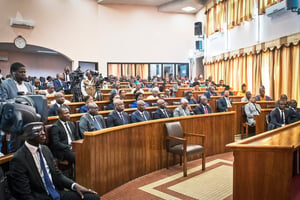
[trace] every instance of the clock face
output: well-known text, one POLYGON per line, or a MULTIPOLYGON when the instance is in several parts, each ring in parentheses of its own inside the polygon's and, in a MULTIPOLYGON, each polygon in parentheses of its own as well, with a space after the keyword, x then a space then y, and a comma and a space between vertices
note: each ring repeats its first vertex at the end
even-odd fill
POLYGON ((26 41, 22 36, 18 36, 15 40, 14 43, 17 48, 22 49, 26 47, 26 41))

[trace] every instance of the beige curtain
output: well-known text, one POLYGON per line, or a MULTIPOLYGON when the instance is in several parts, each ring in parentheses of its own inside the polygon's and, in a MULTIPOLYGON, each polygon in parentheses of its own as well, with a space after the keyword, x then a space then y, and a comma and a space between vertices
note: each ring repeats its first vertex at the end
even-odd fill
POLYGON ((112 75, 120 77, 121 75, 121 64, 109 64, 108 67, 108 74, 111 75, 112 75))

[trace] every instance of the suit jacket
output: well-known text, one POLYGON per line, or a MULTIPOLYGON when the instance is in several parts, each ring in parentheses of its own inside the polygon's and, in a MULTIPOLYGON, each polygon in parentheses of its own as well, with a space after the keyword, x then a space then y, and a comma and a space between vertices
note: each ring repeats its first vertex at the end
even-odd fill
MULTIPOLYGON (((55 158, 59 159, 59 160, 63 159, 65 151, 66 152, 71 151, 71 147, 68 143, 68 136, 62 123, 58 120, 53 124, 53 125, 50 132, 51 132, 50 137, 50 148, 55 158)), ((74 124, 73 122, 67 122, 68 125, 72 133, 71 137, 72 141, 74 141, 80 139, 74 124)))
MULTIPOLYGON (((194 113, 197 114, 205 114, 205 111, 203 106, 205 106, 203 104, 199 104, 194 110, 194 113)), ((206 105, 206 106, 208 113, 212 113, 211 107, 208 105, 206 105)))
MULTIPOLYGON (((233 96, 233 92, 231 91, 229 91, 229 96, 233 96)), ((222 91, 221 94, 221 96, 224 96, 224 91, 222 91)))
MULTIPOLYGON (((56 103, 54 104, 48 108, 48 116, 57 116, 58 115, 58 111, 57 113, 59 107, 58 106, 56 103)), ((64 107, 68 108, 71 113, 71 110, 69 106, 65 104, 63 104, 63 108, 64 107)))
MULTIPOLYGON (((227 110, 227 103, 225 97, 223 97, 219 99, 217 104, 217 108, 219 112, 226 112, 227 110)), ((231 103, 232 106, 232 99, 229 99, 231 103)))
POLYGON ((290 107, 288 110, 288 121, 289 125, 291 123, 293 123, 300 120, 300 110, 298 109, 294 109, 290 107))
POLYGON ((268 126, 268 130, 270 130, 275 129, 280 127, 284 124, 287 124, 288 122, 288 110, 284 110, 285 118, 285 123, 283 123, 282 119, 281 121, 281 116, 280 112, 278 108, 276 108, 272 110, 270 114, 270 121, 268 126))
POLYGON ((57 92, 61 90, 68 90, 68 87, 66 82, 65 81, 61 81, 61 83, 58 79, 54 79, 53 82, 54 87, 56 92, 57 92))
POLYGON ((122 117, 123 115, 124 123, 123 121, 116 110, 112 110, 114 111, 110 112, 107 118, 107 125, 108 127, 112 127, 121 125, 128 124, 130 123, 130 119, 128 114, 126 112, 122 112, 122 117))
MULTIPOLYGON (((138 110, 137 110, 131 114, 131 119, 132 123, 140 122, 145 121, 146 121, 143 116, 142 116, 138 110)), ((144 111, 143 113, 147 120, 151 120, 151 117, 148 111, 144 111)))
MULTIPOLYGON (((27 147, 24 144, 14 155, 10 162, 9 171, 7 175, 9 185, 12 193, 15 198, 19 200, 52 200, 47 194, 46 190, 41 177, 38 171, 31 153, 27 147)), ((57 167, 52 154, 47 146, 41 145, 41 149, 50 171, 52 178, 53 183, 56 189, 56 190, 60 191, 66 188, 70 189, 74 181, 64 176, 61 172, 57 167)))
POLYGON ((186 108, 185 110, 180 106, 178 107, 175 109, 174 108, 173 115, 174 117, 187 116, 191 115, 190 114, 190 111, 186 108))
MULTIPOLYGON (((266 101, 271 101, 272 100, 271 97, 270 97, 266 95, 266 101)), ((256 98, 257 101, 261 101, 261 99, 260 95, 257 95, 256 98)))
POLYGON ((249 123, 249 119, 253 119, 254 117, 254 115, 259 115, 261 111, 261 109, 260 105, 255 103, 254 105, 252 102, 248 102, 250 103, 246 104, 244 108, 246 117, 247 117, 247 120, 249 123))
MULTIPOLYGON (((4 80, 0 85, 2 93, 2 99, 5 100, 12 99, 18 96, 18 90, 15 82, 13 78, 9 78, 9 79, 4 80)), ((24 83, 29 93, 30 92, 32 94, 36 94, 33 86, 29 83, 24 81, 24 83)))
MULTIPOLYGON (((158 119, 167 118, 160 108, 159 108, 154 112, 153 119, 158 119)), ((172 112, 170 110, 166 109, 165 110, 167 113, 169 117, 169 118, 173 116, 172 112)))
POLYGON ((105 109, 106 110, 114 110, 115 108, 113 103, 109 103, 105 109))
MULTIPOLYGON (((87 113, 81 117, 80 120, 79 126, 81 134, 84 135, 84 132, 90 132, 95 131, 97 130, 95 126, 94 127, 94 122, 90 114, 88 113, 87 113)), ((95 117, 98 122, 102 128, 102 129, 106 128, 106 125, 104 119, 101 115, 96 115, 95 117)))
POLYGON ((218 94, 214 92, 215 93, 212 93, 208 91, 209 92, 205 92, 204 95, 208 98, 206 99, 210 100, 210 97, 213 96, 218 96, 218 94))

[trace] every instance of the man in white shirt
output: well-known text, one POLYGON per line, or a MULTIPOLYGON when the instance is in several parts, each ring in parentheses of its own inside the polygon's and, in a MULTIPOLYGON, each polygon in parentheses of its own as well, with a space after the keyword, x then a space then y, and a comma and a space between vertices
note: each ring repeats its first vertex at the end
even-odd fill
POLYGON ((137 82, 139 83, 136 83, 135 88, 134 87, 131 91, 131 93, 138 93, 136 92, 144 93, 143 89, 141 89, 141 83, 137 82))
POLYGON ((158 98, 159 90, 159 89, 160 88, 156 87, 152 89, 152 95, 148 96, 147 99, 153 99, 158 98))

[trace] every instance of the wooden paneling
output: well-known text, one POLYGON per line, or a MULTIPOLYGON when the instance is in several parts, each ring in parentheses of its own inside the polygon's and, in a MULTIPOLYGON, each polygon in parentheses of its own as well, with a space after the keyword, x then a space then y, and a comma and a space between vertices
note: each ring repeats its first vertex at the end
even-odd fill
MULTIPOLYGON (((67 94, 63 96, 66 98, 64 99, 71 101, 72 101, 73 95, 74 94, 67 94)), ((53 101, 55 99, 54 96, 47 96, 47 100, 49 101, 53 101)))
POLYGON ((300 122, 296 122, 296 123, 267 132, 236 143, 226 145, 234 151, 234 156, 233 191, 233 199, 236 200, 270 199, 283 200, 287 200, 291 198, 291 193, 293 165, 293 153, 300 145, 300 141, 299 132, 300 122))
MULTIPOLYGON (((222 96, 211 96, 210 98, 209 105, 211 106, 212 110, 212 112, 216 112, 217 107, 216 102, 218 99, 222 98, 222 96)), ((241 102, 241 98, 244 96, 230 96, 230 97, 233 101, 234 102, 241 102)))
POLYGON ((274 109, 272 108, 268 108, 266 109, 261 109, 261 112, 259 116, 255 116, 256 124, 256 135, 264 132, 268 130, 267 129, 266 116, 274 109))
MULTIPOLYGON (((135 95, 132 93, 128 93, 127 91, 126 95, 126 99, 135 99, 135 95)), ((103 100, 109 100, 110 94, 108 93, 104 94, 102 94, 103 98, 103 100)), ((145 92, 142 94, 144 94, 144 98, 145 100, 148 96, 152 95, 152 92, 145 92)), ((159 94, 164 94, 164 92, 159 92, 159 94)))
MULTIPOLYGON (((218 113, 174 118, 155 120, 116 127, 105 129, 95 132, 85 133, 85 139, 79 141, 73 142, 73 147, 76 157, 76 181, 88 187, 96 190, 99 194, 103 194, 129 181, 149 173, 166 167, 166 160, 165 139, 166 131, 164 123, 174 121, 180 121, 185 132, 190 133, 203 134, 206 136, 205 145, 207 155, 212 155, 225 152, 225 145, 234 141, 234 126, 232 122, 234 118, 235 112, 228 112, 226 113, 218 113)), ((188 142, 200 142, 200 138, 190 138, 188 142)), ((198 156, 191 158, 193 159, 198 158, 198 156)))

